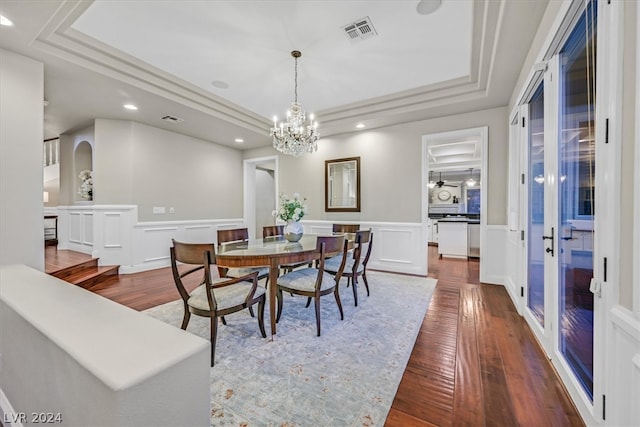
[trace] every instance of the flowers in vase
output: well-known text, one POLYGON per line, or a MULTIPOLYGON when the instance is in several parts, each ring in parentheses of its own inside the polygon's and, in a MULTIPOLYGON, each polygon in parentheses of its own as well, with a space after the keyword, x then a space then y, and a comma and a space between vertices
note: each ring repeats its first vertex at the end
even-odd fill
POLYGON ((82 182, 79 189, 78 194, 83 198, 88 200, 92 200, 93 179, 91 170, 82 170, 79 175, 79 177, 82 182))
POLYGON ((308 206, 303 202, 306 202, 306 198, 301 199, 299 193, 294 193, 293 198, 289 198, 286 194, 280 194, 280 205, 278 210, 273 211, 273 215, 285 222, 298 221, 304 217, 308 210, 308 206))

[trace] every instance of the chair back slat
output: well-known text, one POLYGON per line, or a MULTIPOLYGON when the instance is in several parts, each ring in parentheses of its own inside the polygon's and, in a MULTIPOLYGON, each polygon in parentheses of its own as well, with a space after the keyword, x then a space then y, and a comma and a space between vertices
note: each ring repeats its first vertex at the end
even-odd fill
POLYGON ((248 230, 247 228, 238 228, 236 229, 231 229, 217 230, 217 239, 218 245, 230 242, 237 242, 246 241, 249 239, 248 230))
POLYGON ((181 263, 196 265, 204 265, 203 253, 209 251, 212 255, 212 259, 215 259, 215 246, 210 243, 186 243, 178 242, 172 239, 173 249, 175 256, 175 260, 181 263))
POLYGON ((263 238, 266 238, 278 236, 283 236, 284 234, 284 225, 274 225, 272 226, 264 226, 263 229, 263 238))
POLYGON ((360 228, 360 224, 338 224, 334 223, 332 229, 333 233, 353 233, 357 232, 360 228))

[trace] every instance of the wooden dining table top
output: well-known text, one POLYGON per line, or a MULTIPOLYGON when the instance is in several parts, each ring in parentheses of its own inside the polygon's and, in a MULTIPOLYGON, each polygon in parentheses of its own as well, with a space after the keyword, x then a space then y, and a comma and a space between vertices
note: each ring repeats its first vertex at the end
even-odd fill
MULTIPOLYGON (((298 242, 289 242, 283 237, 279 236, 260 239, 252 239, 243 242, 227 243, 220 245, 216 248, 216 262, 219 266, 228 267, 269 267, 269 283, 268 290, 272 339, 276 332, 276 301, 277 281, 280 265, 310 261, 317 258, 316 246, 318 234, 304 234, 298 242)), ((355 233, 341 233, 352 244, 355 238, 355 233)), ((324 235, 337 235, 333 233, 324 235)))

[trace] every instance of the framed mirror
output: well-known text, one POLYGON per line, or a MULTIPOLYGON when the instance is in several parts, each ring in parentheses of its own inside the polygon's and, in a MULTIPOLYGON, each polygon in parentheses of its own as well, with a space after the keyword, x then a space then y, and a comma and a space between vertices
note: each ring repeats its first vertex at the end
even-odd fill
POLYGON ((325 211, 330 212, 360 212, 360 157, 347 158, 328 160, 325 161, 325 211))

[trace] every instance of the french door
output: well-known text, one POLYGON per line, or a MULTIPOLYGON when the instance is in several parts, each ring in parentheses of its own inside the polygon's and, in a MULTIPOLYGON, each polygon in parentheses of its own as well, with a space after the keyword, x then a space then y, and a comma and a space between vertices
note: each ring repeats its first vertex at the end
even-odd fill
POLYGON ((535 82, 527 103, 521 106, 519 113, 523 119, 524 152, 522 181, 525 194, 524 219, 525 299, 524 316, 563 379, 574 399, 581 399, 586 407, 594 408, 594 326, 598 311, 591 285, 594 276, 595 192, 595 106, 596 98, 595 83, 597 2, 593 0, 585 2, 555 53, 547 59, 544 70, 535 82))

